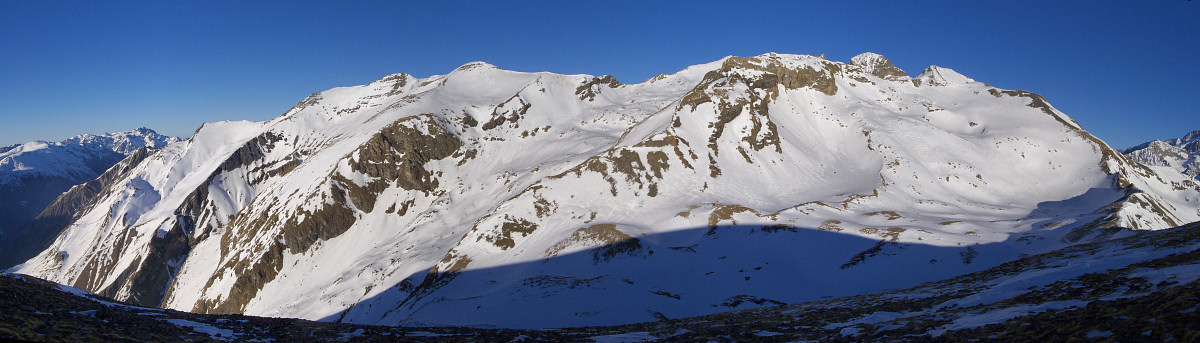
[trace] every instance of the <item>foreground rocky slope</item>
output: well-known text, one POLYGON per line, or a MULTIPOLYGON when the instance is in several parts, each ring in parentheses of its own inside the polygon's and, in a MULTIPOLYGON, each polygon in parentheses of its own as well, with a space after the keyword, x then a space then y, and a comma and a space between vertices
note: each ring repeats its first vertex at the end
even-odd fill
POLYGON ((345 341, 601 341, 787 341, 808 340, 831 341, 1076 341, 1086 339, 1106 339, 1118 341, 1193 341, 1200 338, 1200 222, 1178 228, 1153 232, 1141 232, 1122 239, 1080 245, 1016 260, 990 269, 903 290, 724 313, 699 317, 620 326, 541 330, 525 330, 442 327, 432 328, 367 326, 233 315, 205 315, 136 307, 115 303, 83 292, 20 275, 0 275, 0 290, 15 296, 0 298, 0 337, 36 340, 66 340, 241 341, 264 340, 345 341))
POLYGON ((731 57, 630 85, 609 77, 504 71, 483 63, 470 63, 448 74, 421 78, 398 73, 369 84, 315 93, 273 121, 207 123, 188 141, 172 144, 118 170, 69 217, 34 221, 62 232, 52 244, 14 270, 140 305, 206 313, 235 313, 383 325, 456 325, 534 328, 634 323, 809 301, 906 287, 985 269, 1022 257, 1072 245, 1176 226, 1200 219, 1200 190, 1176 186, 1107 146, 1034 93, 995 88, 938 66, 910 78, 880 55, 863 54, 846 64, 811 56, 770 54, 754 57, 731 57))
MULTIPOLYGON (((0 288, 7 296, 0 299, 0 337, 30 341, 75 342, 188 342, 243 341, 395 341, 404 339, 422 341, 509 341, 522 335, 522 331, 510 330, 483 330, 463 328, 402 328, 323 323, 292 319, 257 317, 234 315, 201 315, 185 312, 130 306, 83 291, 22 275, 0 274, 0 288)), ((566 336, 551 333, 535 334, 543 340, 566 336)))

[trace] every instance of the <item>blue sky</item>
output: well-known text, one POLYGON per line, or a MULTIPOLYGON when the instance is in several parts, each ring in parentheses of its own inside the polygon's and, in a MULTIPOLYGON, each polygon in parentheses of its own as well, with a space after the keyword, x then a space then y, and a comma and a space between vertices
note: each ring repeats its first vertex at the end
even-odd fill
POLYGON ((279 115, 309 94, 334 87, 364 84, 391 73, 406 72, 419 77, 443 74, 466 62, 482 60, 510 70, 602 75, 611 74, 627 84, 731 55, 748 56, 770 52, 825 55, 840 62, 864 51, 880 52, 913 76, 929 65, 944 66, 996 87, 1035 91, 1116 148, 1152 139, 1177 137, 1200 127, 1200 1, 1158 1, 1081 1, 1077 2, 1005 1, 875 2, 835 1, 820 3, 756 1, 504 1, 482 2, 260 1, 63 2, 53 1, 0 1, 0 146, 37 139, 58 140, 80 133, 100 133, 146 126, 165 134, 188 137, 203 122, 226 120, 267 120, 279 115))

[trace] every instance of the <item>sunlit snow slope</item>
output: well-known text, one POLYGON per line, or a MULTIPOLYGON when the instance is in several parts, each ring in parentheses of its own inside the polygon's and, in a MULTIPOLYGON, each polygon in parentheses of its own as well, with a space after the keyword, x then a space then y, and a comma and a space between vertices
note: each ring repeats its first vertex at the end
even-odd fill
POLYGON ((864 53, 846 64, 811 56, 768 54, 755 57, 731 57, 627 86, 610 77, 511 72, 478 61, 424 80, 399 73, 366 85, 317 92, 274 121, 207 123, 188 141, 173 144, 144 159, 92 202, 47 250, 13 270, 144 305, 211 313, 240 313, 375 324, 541 327, 616 324, 696 315, 904 287, 991 267, 1019 256, 1127 233, 1126 229, 1159 230, 1200 219, 1200 191, 1176 187, 1105 145, 1036 94, 994 88, 945 68, 931 67, 911 78, 881 56, 864 53))

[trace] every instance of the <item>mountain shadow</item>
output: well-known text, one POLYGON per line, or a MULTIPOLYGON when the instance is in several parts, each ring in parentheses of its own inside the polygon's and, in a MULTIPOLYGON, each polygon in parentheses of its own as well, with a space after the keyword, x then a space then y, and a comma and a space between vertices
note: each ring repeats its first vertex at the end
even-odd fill
MULTIPOLYGON (((538 328, 627 324, 810 301, 911 287, 989 268, 1023 257, 1050 251, 1074 244, 1100 241, 1130 235, 1132 231, 1115 225, 1115 205, 1129 198, 1129 189, 1095 188, 1067 200, 1042 202, 1022 219, 1011 221, 1014 226, 1027 225, 1027 229, 1011 233, 1001 241, 966 245, 944 240, 946 233, 933 234, 921 229, 893 227, 861 228, 853 235, 834 225, 812 228, 788 226, 774 223, 709 226, 632 237, 586 246, 569 238, 555 245, 567 248, 521 263, 475 267, 479 262, 457 271, 416 273, 382 291, 378 291, 320 320, 377 325, 444 325, 485 327, 538 328), (898 240, 904 234, 908 243, 898 240)), ((973 226, 985 223, 957 222, 964 235, 972 235, 973 226)))
POLYGON ((1196 280, 1195 267, 1200 260, 1200 222, 1173 229, 1133 234, 1125 238, 1079 245, 1011 261, 986 270, 902 290, 695 317, 608 327, 586 327, 555 330, 520 330, 437 327, 369 326, 235 315, 203 315, 177 311, 133 307, 31 277, 0 273, 0 291, 17 296, 0 297, 0 337, 32 340, 77 341, 90 339, 148 341, 272 340, 283 341, 559 341, 752 341, 775 342, 806 341, 855 342, 884 341, 1066 341, 1103 339, 1125 341, 1192 341, 1200 322, 1195 301, 1200 295, 1200 281, 1196 280))
POLYGON ((704 227, 634 237, 533 260, 520 263, 436 273, 427 272, 411 275, 401 282, 321 319, 325 321, 379 325, 541 328, 628 324, 803 302, 909 287, 989 268, 1020 257, 1028 244, 1017 236, 1001 242, 966 246, 944 246, 896 241, 897 230, 878 229, 876 239, 829 230, 766 224, 704 227))

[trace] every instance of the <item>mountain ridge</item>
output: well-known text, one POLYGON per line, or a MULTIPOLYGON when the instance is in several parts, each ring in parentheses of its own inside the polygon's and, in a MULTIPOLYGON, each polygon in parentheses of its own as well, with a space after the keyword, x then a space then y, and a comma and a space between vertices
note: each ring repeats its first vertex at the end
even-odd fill
POLYGON ((1177 189, 1092 136, 1036 93, 996 89, 945 68, 931 67, 916 78, 887 72, 882 55, 869 61, 873 69, 803 55, 769 54, 752 57, 729 57, 631 85, 606 77, 513 72, 473 62, 445 74, 420 79, 401 72, 365 85, 315 93, 271 121, 208 123, 190 139, 154 152, 96 198, 47 250, 13 270, 142 305, 211 313, 241 313, 361 323, 451 325, 464 322, 510 327, 548 327, 623 323, 713 313, 726 303, 752 307, 915 284, 986 268, 1020 257, 1079 243, 1132 235, 1131 229, 1163 229, 1200 219, 1195 189, 1177 189), (510 315, 516 306, 538 308, 541 319, 510 315), (871 274, 913 269, 895 280, 871 279, 871 274), (791 257, 766 266, 758 255, 791 257), (828 276, 819 280, 797 277, 810 274, 828 276))

